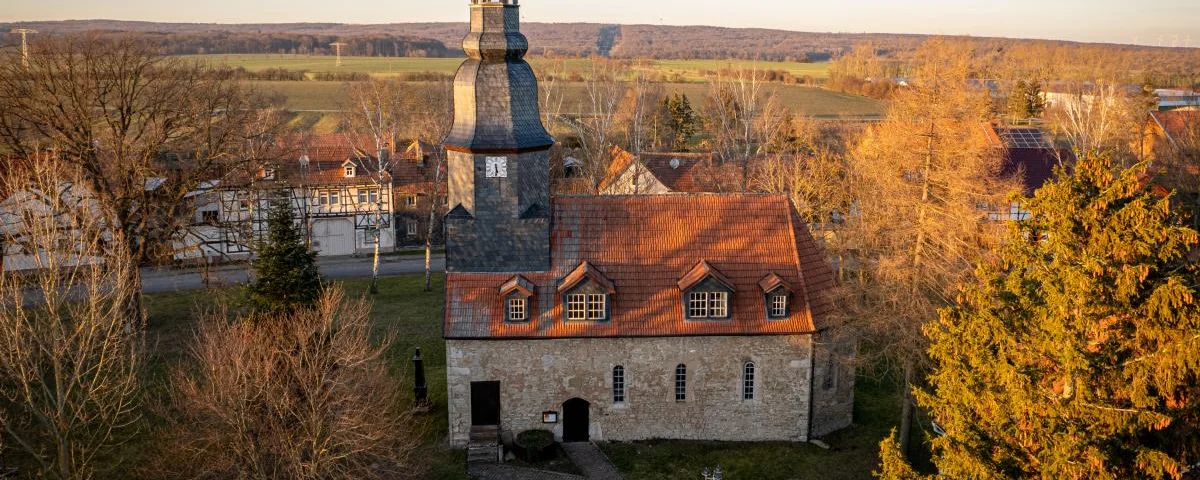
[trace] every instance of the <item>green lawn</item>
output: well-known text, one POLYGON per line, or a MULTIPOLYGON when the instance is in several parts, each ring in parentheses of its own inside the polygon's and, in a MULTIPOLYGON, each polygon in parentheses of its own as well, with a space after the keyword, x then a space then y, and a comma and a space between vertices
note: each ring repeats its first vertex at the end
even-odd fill
MULTIPOLYGON (((424 441, 423 451, 413 457, 421 461, 425 478, 448 479, 465 479, 466 452, 450 450, 444 446, 447 427, 444 342, 441 337, 443 305, 444 275, 435 275, 431 292, 423 292, 423 275, 383 278, 379 295, 375 297, 371 314, 380 335, 390 331, 395 341, 388 353, 393 372, 411 386, 412 358, 416 347, 421 348, 425 363, 430 399, 435 407, 431 413, 420 418, 424 441)), ((155 403, 161 401, 167 373, 185 357, 185 349, 195 327, 196 312, 212 306, 218 298, 235 299, 239 293, 235 288, 212 292, 203 291, 148 295, 145 304, 150 315, 148 336, 150 355, 146 376, 148 402, 155 403)), ((117 455, 126 466, 139 464, 150 451, 155 423, 154 418, 147 418, 143 434, 138 436, 136 441, 126 444, 117 455)), ((358 297, 366 294, 369 284, 368 279, 339 282, 345 287, 348 297, 358 297)))
MULTIPOLYGON (((811 444, 784 443, 650 442, 605 444, 603 448, 629 479, 697 479, 701 470, 721 465, 730 479, 777 479, 796 478, 829 479, 868 478, 877 463, 877 443, 895 426, 899 395, 893 383, 860 378, 856 390, 855 426, 825 438, 834 450, 823 450, 811 444)), ((388 354, 394 373, 408 385, 414 348, 422 348, 433 411, 422 419, 424 445, 416 457, 421 463, 422 478, 465 479, 466 452, 444 447, 447 428, 444 342, 441 338, 444 276, 434 276, 433 292, 424 293, 422 275, 383 278, 380 295, 374 298, 372 314, 378 333, 391 332, 396 340, 388 354)), ((185 348, 195 326, 196 312, 213 305, 218 298, 237 299, 237 289, 148 295, 150 359, 145 378, 149 403, 161 402, 167 372, 185 358, 185 348)), ((116 455, 126 466, 139 464, 151 450, 155 420, 150 416, 136 440, 124 446, 116 455)), ((366 294, 368 280, 341 282, 351 298, 366 294)), ((914 432, 915 444, 920 445, 920 432, 914 432)))
MULTIPOLYGON (((218 54, 214 55, 190 55, 183 58, 236 67, 242 67, 252 72, 275 68, 314 73, 323 72, 360 72, 382 77, 406 73, 427 72, 454 73, 462 62, 462 58, 363 57, 342 56, 342 67, 336 66, 336 58, 332 56, 321 56, 274 54, 218 54)), ((829 63, 812 63, 733 60, 646 60, 650 72, 669 75, 679 75, 691 82, 703 81, 702 72, 731 68, 742 69, 783 70, 799 78, 806 75, 818 79, 828 78, 829 63)), ((590 70, 591 61, 587 59, 565 59, 563 64, 568 72, 583 73, 590 70)), ((547 64, 550 60, 533 56, 529 62, 536 67, 547 64)))
MULTIPOLYGON (((763 443, 700 442, 686 441, 616 442, 600 446, 628 480, 699 479, 704 469, 713 469, 719 465, 728 479, 827 479, 831 480, 868 479, 878 464, 878 445, 898 423, 899 402, 898 387, 891 381, 860 377, 856 383, 854 425, 823 438, 832 449, 826 450, 810 443, 769 442, 763 443)), ((922 447, 924 435, 920 428, 914 428, 912 437, 914 450, 918 451, 917 466, 925 471, 930 469, 927 451, 922 447)))

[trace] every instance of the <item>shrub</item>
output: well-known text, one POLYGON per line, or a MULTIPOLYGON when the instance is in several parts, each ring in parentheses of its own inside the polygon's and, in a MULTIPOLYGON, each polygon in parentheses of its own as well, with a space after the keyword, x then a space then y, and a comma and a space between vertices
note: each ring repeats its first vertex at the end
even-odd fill
POLYGON ((230 321, 224 311, 206 315, 190 347, 191 363, 176 369, 170 376, 168 423, 159 442, 163 449, 154 476, 197 478, 391 478, 408 473, 410 454, 420 440, 410 413, 401 409, 401 384, 389 374, 384 354, 391 341, 371 345, 367 303, 361 300, 348 302, 338 289, 326 291, 315 308, 256 318, 252 321, 230 321))
POLYGON ((528 430, 518 434, 517 439, 517 444, 524 449, 526 461, 531 462, 537 462, 543 458, 543 454, 548 448, 554 444, 554 438, 552 432, 545 430, 528 430))

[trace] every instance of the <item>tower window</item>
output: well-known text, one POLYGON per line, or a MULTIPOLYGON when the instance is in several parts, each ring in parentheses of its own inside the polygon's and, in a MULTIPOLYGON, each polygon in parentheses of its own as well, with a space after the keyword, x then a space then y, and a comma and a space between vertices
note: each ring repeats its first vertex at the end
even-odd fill
POLYGON ((729 293, 722 291, 694 291, 689 294, 688 311, 688 317, 694 319, 705 319, 707 318, 718 319, 728 318, 728 303, 729 293))
POLYGON ((754 362, 748 362, 744 365, 743 374, 743 400, 753 400, 755 393, 755 374, 756 366, 754 362))
POLYGON ((686 401, 686 366, 683 364, 678 364, 675 370, 675 397, 676 401, 681 402, 686 401))
POLYGON ((613 403, 621 403, 625 402, 625 368, 619 365, 614 367, 612 375, 613 375, 613 403))

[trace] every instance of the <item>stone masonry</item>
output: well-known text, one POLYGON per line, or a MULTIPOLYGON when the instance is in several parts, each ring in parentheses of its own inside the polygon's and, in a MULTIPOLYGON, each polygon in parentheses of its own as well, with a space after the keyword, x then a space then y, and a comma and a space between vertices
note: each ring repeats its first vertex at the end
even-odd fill
MULTIPOLYGON (((551 429, 559 439, 562 435, 562 417, 557 424, 542 424, 542 411, 563 411, 563 402, 576 397, 591 402, 589 434, 592 440, 642 440, 654 438, 735 441, 806 441, 809 435, 812 336, 806 335, 787 336, 689 337, 481 341, 475 340, 447 340, 447 350, 451 444, 465 446, 470 428, 470 382, 499 381, 501 385, 501 428, 515 433, 531 429, 551 429), (742 400, 743 365, 751 360, 756 363, 755 400, 742 400), (626 403, 613 404, 612 371, 616 365, 625 367, 626 403), (674 370, 679 363, 687 366, 687 400, 676 402, 674 370)), ((834 423, 849 423, 848 415, 834 423)))

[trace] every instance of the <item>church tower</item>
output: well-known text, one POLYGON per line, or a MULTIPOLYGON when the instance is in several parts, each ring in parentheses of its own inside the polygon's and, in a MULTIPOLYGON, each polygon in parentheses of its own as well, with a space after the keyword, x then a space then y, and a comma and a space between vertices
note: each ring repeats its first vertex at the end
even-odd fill
POLYGON ((459 68, 454 83, 455 118, 453 127, 445 142, 448 157, 449 205, 451 210, 446 219, 447 237, 447 271, 452 272, 533 272, 550 270, 550 214, 549 151, 554 141, 541 122, 536 76, 524 58, 529 43, 519 29, 519 0, 470 0, 471 30, 462 43, 468 58, 459 68))

